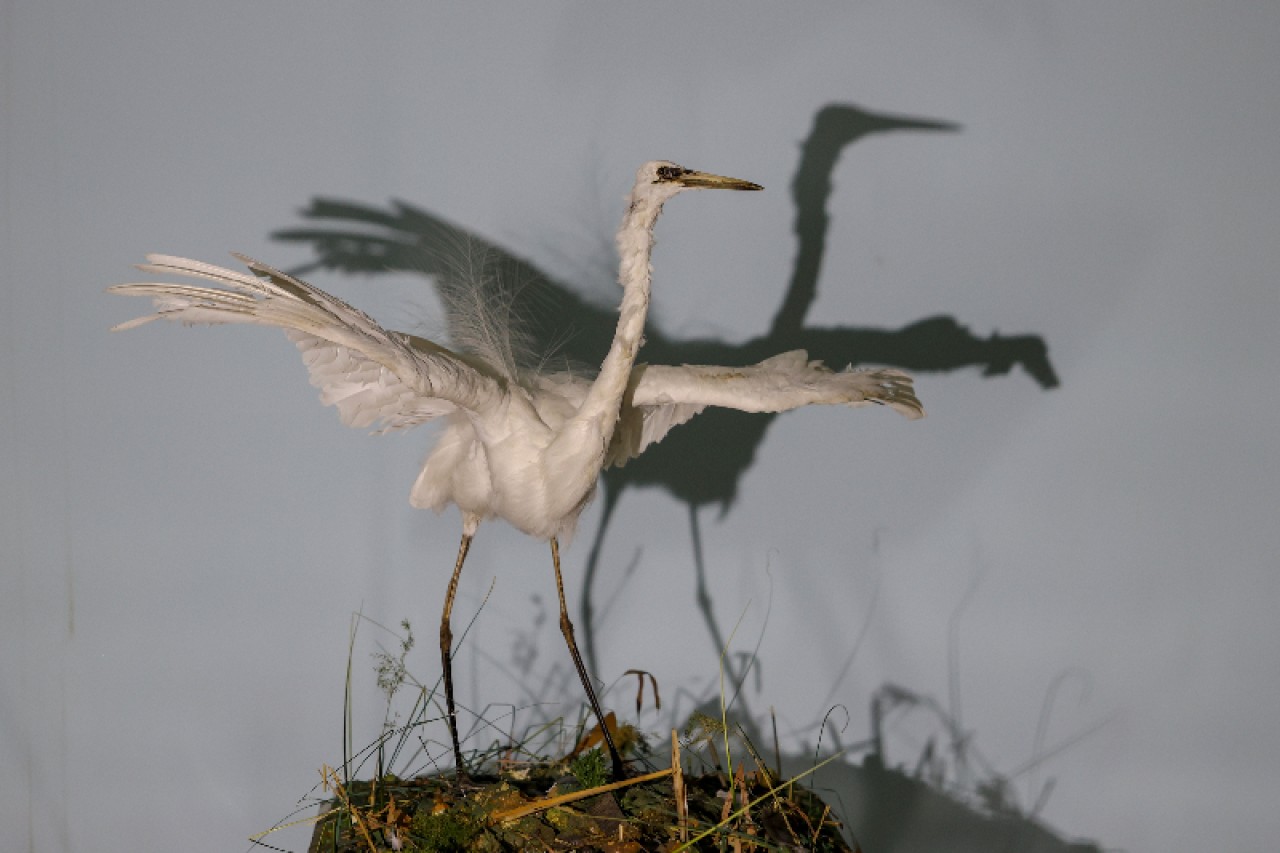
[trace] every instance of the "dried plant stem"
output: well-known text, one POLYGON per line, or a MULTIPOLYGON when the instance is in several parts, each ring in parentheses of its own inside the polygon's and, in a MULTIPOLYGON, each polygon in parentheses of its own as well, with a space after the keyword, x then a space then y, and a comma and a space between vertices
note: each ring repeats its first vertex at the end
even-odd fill
POLYGON ((681 759, 681 753, 677 731, 672 729, 671 734, 672 748, 671 767, 673 778, 673 796, 675 801, 680 843, 688 842, 688 810, 681 759))
POLYGON ((707 828, 688 842, 683 843, 670 853, 680 853, 688 849, 694 844, 711 835, 725 826, 739 815, 745 813, 750 807, 758 804, 771 796, 775 796, 778 791, 790 788, 803 778, 812 774, 823 767, 839 758, 844 754, 845 750, 841 750, 794 777, 771 789, 750 801, 747 808, 743 808, 729 815, 718 824, 707 828))
POLYGON ((325 787, 331 789, 342 803, 349 814, 353 824, 360 832, 371 853, 376 853, 377 850, 365 821, 358 808, 352 804, 335 771, 326 765, 321 770, 322 779, 325 787))
POLYGON ((824 810, 815 828, 811 843, 816 845, 819 836, 830 812, 830 805, 824 805, 824 810))
POLYGON ((672 774, 671 768, 580 791, 576 791, 552 797, 505 811, 495 813, 491 818, 492 822, 504 822, 517 819, 540 811, 630 786, 658 780, 672 774))

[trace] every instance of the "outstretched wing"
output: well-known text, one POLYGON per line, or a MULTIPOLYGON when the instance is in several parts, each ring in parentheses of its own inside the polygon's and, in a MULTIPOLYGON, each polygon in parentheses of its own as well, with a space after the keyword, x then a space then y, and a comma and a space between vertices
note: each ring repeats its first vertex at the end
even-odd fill
POLYGON ((661 440, 671 428, 684 423, 710 405, 758 413, 776 413, 814 404, 841 404, 854 407, 876 404, 889 406, 910 419, 924 417, 924 410, 913 389, 911 376, 899 370, 887 369, 833 371, 818 361, 810 361, 804 349, 784 353, 747 367, 636 365, 619 426, 610 450, 610 464, 620 465, 644 451, 649 445, 661 440))
POLYGON ((154 282, 122 284, 107 289, 113 293, 152 297, 157 312, 114 327, 122 331, 160 318, 190 324, 244 323, 280 327, 301 351, 313 384, 321 390, 321 402, 337 407, 344 424, 361 428, 380 423, 383 431, 406 428, 461 408, 480 412, 501 397, 501 383, 481 366, 425 339, 385 329, 365 313, 307 283, 239 254, 254 276, 196 261, 164 255, 148 255, 148 263, 137 268, 160 274, 174 273, 214 282, 219 287, 154 282))

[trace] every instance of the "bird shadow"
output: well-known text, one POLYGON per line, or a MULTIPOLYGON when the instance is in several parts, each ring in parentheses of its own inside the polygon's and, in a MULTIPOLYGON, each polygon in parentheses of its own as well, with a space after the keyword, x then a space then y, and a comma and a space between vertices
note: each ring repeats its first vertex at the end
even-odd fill
MULTIPOLYGON (((793 230, 797 247, 792 271, 768 331, 738 344, 712 338, 677 338, 652 317, 646 329, 645 359, 653 363, 750 364, 788 350, 801 349, 832 366, 880 364, 922 372, 946 372, 977 367, 986 378, 1005 376, 1018 367, 1045 391, 1060 384, 1043 338, 1036 334, 979 336, 951 315, 930 315, 898 328, 813 324, 807 320, 817 296, 830 228, 827 204, 833 193, 833 175, 842 152, 851 145, 871 135, 904 132, 956 133, 961 129, 955 123, 869 111, 853 104, 829 104, 820 109, 804 142, 791 190, 795 212, 793 230)), ((296 270, 300 275, 317 268, 369 275, 408 271, 439 280, 456 275, 459 255, 483 259, 482 287, 502 288, 493 298, 505 300, 531 342, 569 364, 599 364, 612 339, 617 309, 596 303, 516 253, 421 207, 396 199, 384 207, 318 196, 300 213, 309 225, 278 230, 272 236, 278 240, 309 245, 316 258, 296 270)), ((722 518, 736 502, 742 480, 776 415, 710 408, 625 465, 603 472, 602 514, 584 566, 580 627, 589 668, 597 669, 595 590, 601 568, 602 548, 621 496, 628 488, 650 486, 662 488, 688 507, 694 561, 696 598, 717 654, 725 645, 706 582, 699 523, 701 508, 718 504, 722 518)))
MULTIPOLYGON (((795 212, 792 229, 797 244, 790 277, 781 290, 778 307, 766 332, 743 342, 676 337, 650 316, 643 358, 654 363, 747 364, 796 348, 833 366, 878 364, 934 374, 976 367, 985 378, 1005 377, 1018 369, 1044 391, 1060 385, 1042 335, 979 335, 951 314, 928 315, 896 329, 810 321, 831 230, 827 205, 834 192, 833 177, 843 151, 871 135, 899 133, 958 133, 961 126, 950 122, 870 111, 852 104, 827 104, 816 113, 790 187, 795 212)), ((438 281, 456 275, 459 255, 484 260, 480 286, 496 287, 534 346, 569 364, 599 364, 612 340, 617 307, 601 305, 520 255, 420 206, 396 199, 383 206, 317 195, 300 214, 307 224, 274 231, 273 239, 309 246, 315 259, 295 269, 299 275, 320 268, 352 274, 417 273, 438 281)), ((597 671, 595 588, 600 578, 603 545, 620 499, 630 487, 662 488, 687 506, 695 575, 695 599, 717 657, 726 647, 726 638, 717 618, 703 560, 700 512, 718 504, 720 518, 731 509, 775 415, 751 414, 712 408, 680 427, 625 466, 603 472, 602 513, 584 565, 579 626, 589 669, 597 671)), ((903 836, 906 816, 925 829, 947 828, 947 849, 995 849, 1008 849, 1008 834, 992 837, 991 827, 957 812, 926 785, 880 763, 873 754, 862 765, 834 764, 828 775, 840 775, 839 787, 855 791, 876 823, 860 831, 863 842, 885 850, 933 849, 903 836)), ((726 658, 726 677, 734 684, 746 678, 748 662, 726 658)), ((1058 846, 1018 847, 1041 850, 1092 849, 1058 846)), ((753 719, 741 698, 744 720, 753 719)))

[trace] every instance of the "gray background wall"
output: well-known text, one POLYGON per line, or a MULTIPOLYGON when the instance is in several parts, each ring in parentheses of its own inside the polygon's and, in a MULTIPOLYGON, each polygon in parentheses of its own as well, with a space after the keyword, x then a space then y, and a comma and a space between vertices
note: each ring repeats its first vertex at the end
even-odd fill
MULTIPOLYGON (((0 572, 0 824, 12 850, 232 849, 285 815, 326 763, 338 762, 349 620, 356 609, 387 626, 410 618, 421 640, 409 668, 435 679, 434 630, 458 534, 457 518, 411 511, 406 498, 429 434, 366 438, 321 407, 283 336, 255 329, 106 331, 145 307, 103 294, 151 250, 221 262, 234 249, 285 267, 315 260, 307 245, 272 240, 317 195, 382 207, 399 198, 507 247, 603 306, 615 299, 609 241, 635 166, 657 156, 762 182, 764 195, 682 197, 668 206, 656 259, 655 320, 669 336, 742 343, 768 329, 796 257, 790 184, 816 113, 828 103, 959 125, 953 132, 875 134, 847 147, 835 167, 829 239, 810 326, 898 328, 944 314, 985 340, 991 333, 1040 335, 1061 385, 1048 391, 1020 367, 989 378, 978 368, 918 373, 929 418, 911 425, 884 411, 806 410, 773 421, 729 509, 698 513, 715 630, 697 607, 688 508, 660 488, 626 490, 598 560, 594 649, 599 677, 611 684, 630 666, 655 672, 668 704, 639 721, 658 733, 718 691, 716 631, 759 661, 743 695, 753 713, 777 712, 785 752, 810 753, 828 707, 848 708, 845 733, 828 728, 823 747, 866 737, 870 694, 886 680, 949 703, 994 769, 1011 774, 1041 750, 1103 725, 1012 783, 1025 809, 1054 778, 1041 818, 1064 833, 1130 851, 1273 848, 1277 823, 1277 491, 1275 294, 1280 13, 1273 4, 912 2, 739 7, 586 4, 10 3, 0 6, 0 160, 3 164, 0 572), (1036 740, 1047 690, 1067 672, 1045 732, 1036 740)), ((556 630, 545 547, 494 524, 482 530, 460 592, 459 619, 471 618, 494 585, 457 662, 465 704, 553 702, 518 716, 577 714, 579 698, 556 630)), ((437 310, 429 284, 408 273, 374 277, 319 270, 311 278, 400 328, 429 328, 437 310)), ((382 714, 368 653, 394 639, 365 624, 356 645, 358 742, 375 736, 382 714)), ((913 764, 930 732, 914 717, 891 731, 890 761, 913 764)), ((571 596, 579 599, 599 502, 565 557, 571 596)), ((617 681, 608 703, 627 709, 632 684, 617 681)), ((306 830, 288 830, 271 843, 299 850, 306 830)))

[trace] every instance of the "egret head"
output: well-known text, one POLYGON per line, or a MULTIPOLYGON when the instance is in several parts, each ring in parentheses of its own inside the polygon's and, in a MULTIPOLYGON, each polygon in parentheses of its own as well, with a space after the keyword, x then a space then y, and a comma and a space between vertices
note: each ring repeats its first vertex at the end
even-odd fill
POLYGON ((636 175, 636 182, 632 192, 633 200, 644 199, 660 203, 680 192, 690 189, 762 190, 762 186, 749 181, 688 169, 668 161, 651 161, 641 166, 636 175))

